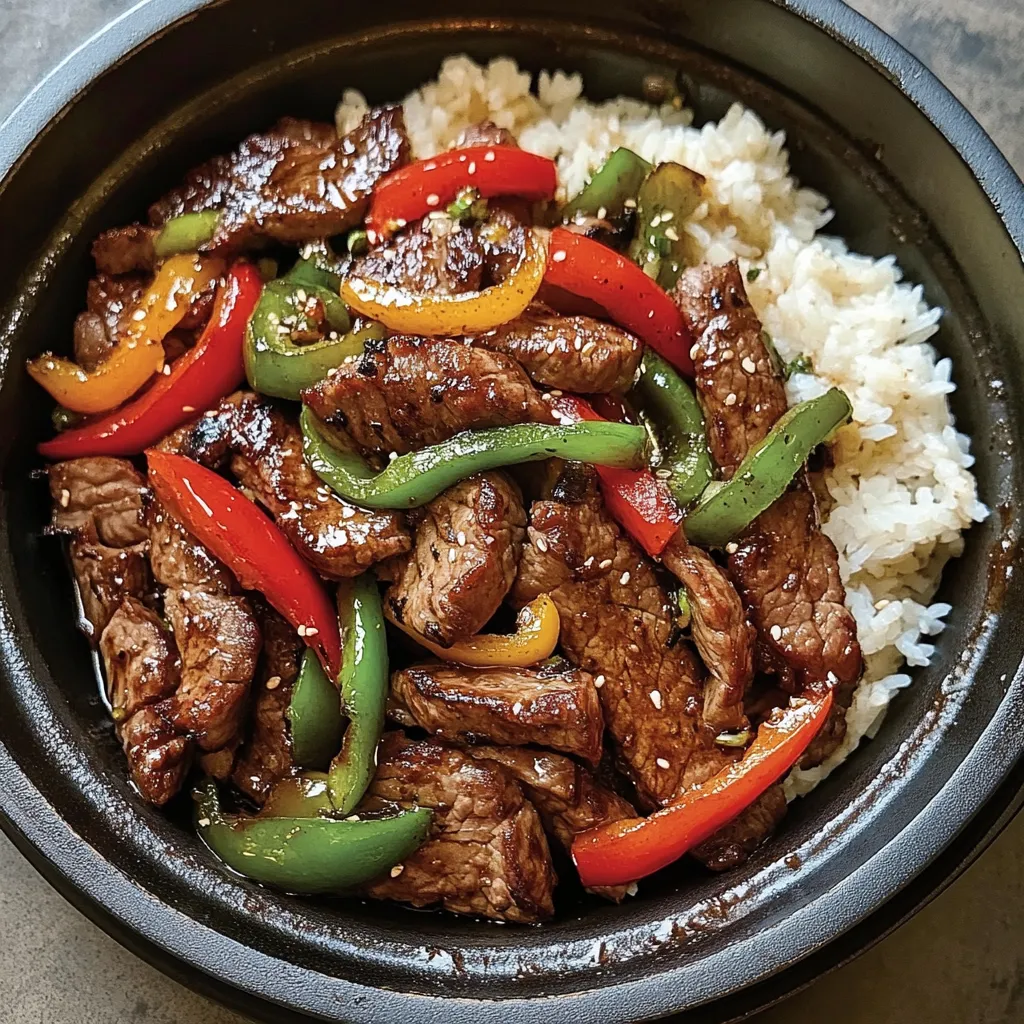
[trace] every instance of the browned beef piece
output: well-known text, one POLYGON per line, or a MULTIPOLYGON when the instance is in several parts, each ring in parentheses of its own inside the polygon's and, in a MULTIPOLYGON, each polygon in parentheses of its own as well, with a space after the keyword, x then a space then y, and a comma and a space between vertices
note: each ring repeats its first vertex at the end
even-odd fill
POLYGON ((398 572, 385 600, 395 619, 435 643, 446 646, 477 633, 497 611, 514 581, 525 534, 526 516, 518 488, 506 475, 492 471, 455 484, 423 508, 416 530, 416 545, 398 572))
POLYGON ((551 422, 548 408, 521 367, 507 356, 445 338, 417 338, 396 336, 368 349, 362 357, 350 357, 302 396, 318 416, 337 429, 344 429, 365 453, 406 452, 443 441, 462 431, 525 422, 551 422))
POLYGON ((664 565, 683 583, 690 603, 693 640, 711 676, 705 683, 703 717, 715 732, 744 729, 747 724, 743 701, 753 677, 753 656, 756 631, 748 622, 741 598, 729 578, 704 551, 688 543, 681 530, 669 543, 663 554, 664 565))
POLYGON ((553 890, 556 880, 549 849, 537 811, 508 772, 493 762, 476 760, 464 752, 432 742, 409 742, 399 733, 389 733, 382 742, 377 773, 358 811, 381 811, 394 805, 431 807, 434 811, 430 839, 402 863, 364 889, 372 897, 405 901, 419 907, 437 905, 454 912, 520 923, 534 923, 553 915, 553 890))
POLYGON ((540 303, 534 303, 518 318, 472 339, 475 344, 501 352, 515 359, 537 383, 553 388, 586 393, 622 392, 631 387, 644 350, 638 339, 614 325, 586 316, 563 316, 540 303))
POLYGON ((250 732, 233 770, 232 779, 239 788, 259 804, 263 803, 276 783, 293 768, 289 728, 286 716, 305 645, 292 626, 271 608, 261 601, 256 606, 263 642, 263 652, 250 713, 250 732))
POLYGON ((172 721, 178 729, 192 733, 204 753, 238 745, 246 703, 260 648, 260 633, 248 599, 237 594, 237 585, 228 570, 156 501, 151 504, 146 515, 151 537, 150 559, 154 576, 165 587, 164 612, 173 630, 182 662, 181 683, 173 699, 172 721))
POLYGON ((170 697, 176 690, 180 677, 180 664, 171 635, 154 612, 133 597, 125 597, 103 632, 99 645, 104 664, 107 687, 119 736, 128 760, 131 778, 143 798, 157 806, 163 805, 178 792, 188 772, 192 750, 191 739, 179 733, 169 721, 170 697))
POLYGON ((137 223, 103 232, 93 243, 92 252, 97 268, 101 273, 109 275, 123 275, 152 270, 157 261, 154 249, 154 241, 158 232, 152 228, 137 223))
MULTIPOLYGON (((819 763, 843 739, 846 713, 862 664, 853 616, 847 611, 835 547, 819 529, 814 498, 803 479, 797 479, 787 493, 746 530, 729 559, 729 568, 758 632, 760 668, 778 674, 783 685, 791 691, 822 684, 836 689, 833 715, 805 757, 805 764, 819 763)), ((764 343, 760 322, 750 307, 736 263, 723 267, 700 266, 683 272, 674 297, 697 341, 694 348, 695 380, 709 426, 709 444, 725 478, 729 478, 750 447, 762 439, 786 408, 784 390, 764 343)))
POLYGON ((375 248, 354 263, 352 274, 416 294, 458 294, 479 290, 483 282, 483 250, 472 227, 453 223, 449 218, 427 218, 397 233, 385 243, 375 248))
MULTIPOLYGON (((576 835, 591 828, 636 816, 636 811, 627 800, 598 783, 591 773, 568 757, 516 747, 498 746, 478 746, 467 749, 474 757, 496 761, 512 773, 538 811, 546 830, 569 853, 576 835)), ((598 886, 589 890, 617 902, 621 901, 627 893, 629 886, 598 886)))
POLYGON ((330 125, 285 118, 268 132, 250 135, 230 157, 218 157, 188 174, 183 185, 150 207, 150 223, 157 226, 182 213, 215 208, 222 210, 218 231, 209 248, 244 248, 268 239, 292 244, 345 232, 363 219, 372 189, 380 178, 408 160, 408 147, 401 107, 374 108, 349 134, 339 139, 330 125))
POLYGON ((739 816, 706 841, 693 849, 690 854, 711 870, 722 871, 737 867, 746 861, 749 856, 780 823, 786 812, 786 800, 781 784, 775 784, 767 790, 739 816))
POLYGON ((550 594, 561 616, 561 644, 568 658, 596 677, 608 729, 642 799, 651 807, 668 802, 676 792, 711 775, 731 759, 714 744, 715 733, 702 719, 701 669, 688 643, 677 635, 671 602, 652 565, 605 510, 591 483, 574 504, 555 500, 535 502, 512 600, 521 605, 544 593, 550 594))
POLYGON ((147 559, 148 533, 143 521, 143 501, 146 490, 145 481, 128 461, 108 457, 73 459, 49 467, 50 492, 54 503, 50 531, 70 537, 69 554, 83 609, 83 619, 79 626, 93 643, 97 642, 114 612, 126 596, 143 598, 151 588, 147 559))
POLYGON ((604 722, 598 692, 589 673, 574 669, 566 663, 534 668, 496 668, 474 669, 448 663, 436 662, 414 666, 392 674, 392 715, 405 725, 416 725, 442 738, 459 742, 488 742, 505 745, 533 744, 573 754, 595 764, 601 759, 604 722))
POLYGON ((342 500, 317 478, 303 457, 302 438, 298 426, 280 405, 251 392, 236 392, 178 437, 181 452, 208 466, 219 466, 229 461, 233 474, 266 506, 297 550, 325 577, 336 579, 357 576, 376 562, 408 551, 412 543, 400 512, 361 509, 342 500))
POLYGON ((94 313, 84 311, 77 316, 73 328, 73 348, 75 361, 85 370, 92 371, 109 355, 113 345, 107 334, 102 317, 94 313))
POLYGON ((707 436, 712 456, 726 479, 730 477, 751 447, 760 441, 788 407, 782 382, 774 371, 760 321, 748 301, 738 265, 734 262, 723 266, 702 265, 685 270, 673 293, 694 338, 695 381, 705 417, 707 436))

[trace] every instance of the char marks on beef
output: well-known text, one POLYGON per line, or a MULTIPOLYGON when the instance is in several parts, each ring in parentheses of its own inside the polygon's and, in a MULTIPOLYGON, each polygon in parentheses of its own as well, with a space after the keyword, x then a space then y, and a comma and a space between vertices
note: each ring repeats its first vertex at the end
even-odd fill
POLYGON ((321 575, 334 580, 359 575, 374 563, 408 551, 411 543, 400 512, 355 507, 337 496, 318 479, 303 457, 301 432, 291 416, 277 403, 251 392, 236 392, 180 436, 181 452, 208 466, 217 467, 227 463, 244 488, 248 488, 271 513, 292 544, 321 575))
POLYGON ((476 760, 466 753, 434 742, 411 742, 399 733, 389 733, 382 742, 377 772, 357 812, 382 811, 394 806, 432 808, 434 812, 429 840, 392 870, 364 888, 370 896, 407 902, 419 907, 438 905, 455 912, 527 924, 547 919, 553 914, 553 889, 556 879, 540 817, 513 777, 495 762, 476 760))
POLYGON ((419 338, 396 336, 370 348, 360 357, 349 357, 316 386, 304 392, 303 398, 318 416, 333 427, 347 431, 352 440, 366 453, 402 453, 441 442, 463 431, 526 422, 550 422, 550 411, 519 364, 505 355, 444 338, 419 338))
POLYGON ((456 742, 486 742, 511 745, 532 744, 572 754, 596 765, 601 756, 604 722, 600 703, 592 676, 563 662, 537 668, 491 668, 475 669, 447 663, 437 662, 413 666, 392 675, 392 715, 405 725, 416 725, 441 738, 456 742))
POLYGON ((456 483, 420 510, 413 551, 392 570, 396 578, 385 599, 392 617, 434 643, 445 647, 479 632, 499 608, 514 580, 525 534, 526 517, 518 487, 503 473, 490 472, 456 483))

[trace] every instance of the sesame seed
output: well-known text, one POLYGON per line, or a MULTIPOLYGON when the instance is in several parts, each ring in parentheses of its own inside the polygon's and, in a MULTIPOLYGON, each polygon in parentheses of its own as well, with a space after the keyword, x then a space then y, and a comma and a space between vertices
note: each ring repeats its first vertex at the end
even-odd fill
POLYGON ((393 866, 390 870, 390 877, 396 878, 403 873, 404 869, 404 864, 399 863, 393 866))
POLYGON ((736 404, 737 400, 737 396, 733 393, 729 393, 726 397, 724 401, 725 405, 730 407, 736 404))
POLYGON ((699 343, 695 343, 691 348, 689 353, 691 360, 696 360, 700 351, 699 343))
POLYGON ((546 347, 547 354, 552 355, 556 351, 557 345, 556 341, 551 341, 546 347))
POLYGON ((306 627, 305 635, 308 637, 310 636, 314 636, 318 634, 318 628, 309 626, 311 627, 306 627))
POLYGON ((282 681, 280 676, 272 676, 265 682, 266 689, 271 690, 278 688, 282 681))
POLYGON ((621 585, 625 585, 629 583, 630 579, 630 575, 629 571, 624 571, 620 577, 619 581, 621 585))
POLYGON ((777 641, 781 640, 783 633, 781 626, 775 623, 770 630, 770 634, 773 639, 777 641))
POLYGON ((598 208, 596 216, 600 220, 605 220, 607 217, 607 211, 606 207, 602 206, 598 208))
POLYGON ((345 821, 352 822, 357 822, 361 820, 360 816, 357 814, 352 814, 344 819, 345 821))
POLYGON ((145 319, 147 314, 145 309, 138 309, 133 312, 132 316, 132 320, 137 322, 145 319))
POLYGON ((187 413, 191 413, 195 411, 195 407, 190 405, 182 405, 182 412, 187 413))
POLYGON ((161 372, 165 375, 170 375, 172 373, 170 364, 165 364, 161 372))
POLYGON ((295 293, 296 299, 301 303, 306 303, 308 296, 305 290, 301 288, 298 288, 295 293))
POLYGON ((756 370, 756 363, 748 356, 743 359, 741 363, 742 368, 748 373, 754 373, 756 370))
POLYGON ((626 889, 626 894, 631 897, 635 897, 638 893, 639 889, 637 882, 632 882, 626 889))
POLYGON ((306 627, 304 624, 300 624, 297 628, 297 632, 300 637, 304 637, 306 634, 306 627))
POLYGON ((672 476, 672 471, 667 469, 662 468, 655 471, 655 475, 657 479, 664 480, 669 480, 672 476))
POLYGON ((204 817, 199 819, 197 823, 201 827, 208 827, 211 823, 209 818, 204 817))
POLYGON ((349 506, 344 506, 342 510, 342 518, 347 520, 353 518, 356 514, 355 510, 349 506))
POLYGON ((457 558, 457 554, 456 549, 454 547, 449 548, 448 557, 449 564, 453 564, 457 558))
POLYGON ((513 704, 511 711, 512 710, 513 715, 518 715, 523 710, 523 706, 521 702, 518 701, 513 704))
POLYGON ((439 195, 435 193, 430 193, 426 198, 426 204, 431 207, 434 207, 438 205, 440 201, 439 195))
POLYGON ((722 352, 721 358, 721 362, 727 362, 731 361, 734 357, 735 353, 732 349, 727 349, 722 352))
POLYGON ((656 709, 661 710, 662 706, 662 696, 659 690, 655 689, 649 693, 649 698, 656 709))
POLYGON ((651 220, 650 225, 652 228, 656 227, 661 224, 662 220, 662 214, 656 214, 651 220))
POLYGON ((671 767, 670 763, 667 759, 658 757, 656 760, 657 767, 664 769, 668 769, 671 767))
POLYGON ((606 683, 606 678, 602 673, 594 678, 594 682, 595 688, 600 689, 606 683))
POLYGON ((566 250, 557 250, 552 254, 552 258, 553 262, 561 262, 565 260, 567 256, 566 250))
POLYGON ((830 670, 827 674, 827 681, 833 685, 838 684, 839 680, 835 673, 830 670))
POLYGON ((636 199, 632 198, 626 198, 623 203, 624 207, 628 209, 637 209, 637 203, 636 199))
POLYGON ((457 534, 456 538, 457 542, 460 547, 466 545, 466 536, 465 532, 460 530, 457 534))
POLYGON ((475 161, 469 163, 469 165, 467 170, 470 175, 474 174, 476 170, 476 165, 475 161))
POLYGON ((62 507, 67 508, 69 504, 70 500, 70 491, 66 488, 61 490, 60 499, 60 503, 62 507))
POLYGON ((536 541, 536 545, 537 549, 543 553, 547 552, 549 547, 546 539, 542 537, 538 537, 536 541))
POLYGON ((603 570, 611 567, 612 563, 612 559, 603 559, 599 564, 599 568, 603 570))
POLYGON ((735 542, 730 542, 726 544, 725 550, 729 554, 734 554, 738 549, 738 544, 735 542))
POLYGON ((671 227, 666 228, 664 233, 666 238, 667 238, 671 241, 679 241, 679 237, 678 233, 675 228, 670 226, 671 227))
POLYGON ((484 156, 484 160, 488 162, 493 162, 495 159, 495 155, 493 151, 488 151, 484 156))

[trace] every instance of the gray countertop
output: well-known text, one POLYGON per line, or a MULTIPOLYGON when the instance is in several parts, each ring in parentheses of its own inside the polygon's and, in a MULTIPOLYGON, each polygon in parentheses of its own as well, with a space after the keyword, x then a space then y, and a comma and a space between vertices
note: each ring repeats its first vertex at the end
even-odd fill
MULTIPOLYGON (((784 1004, 757 1017, 757 1024, 819 1024, 823 1016, 836 1024, 1018 1024, 1024 1020, 1024 815, 1020 816, 961 879, 910 922, 859 959, 828 976, 784 1004)), ((9 1024, 242 1024, 243 1019, 184 989, 135 958, 69 906, 34 871, 8 841, 0 835, 0 1020, 9 1024)), ((1020 172, 1024 172, 1024 0, 854 0, 852 5, 878 23, 929 65, 980 120, 1020 172)), ((0 120, 44 72, 105 22, 130 7, 128 0, 0 0, 0 120)))

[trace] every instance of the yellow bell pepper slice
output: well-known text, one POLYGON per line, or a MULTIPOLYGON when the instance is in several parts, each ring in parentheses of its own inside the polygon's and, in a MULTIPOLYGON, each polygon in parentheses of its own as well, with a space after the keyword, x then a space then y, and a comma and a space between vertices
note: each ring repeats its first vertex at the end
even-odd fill
POLYGON ((535 296, 545 275, 546 249, 534 231, 526 230, 523 256, 515 270, 502 282, 484 290, 451 295, 423 295, 409 292, 356 275, 348 276, 341 284, 341 297, 350 308, 398 333, 426 336, 453 336, 482 333, 519 316, 535 296))
POLYGON ((444 648, 431 642, 408 626, 397 621, 385 603, 385 613, 388 619, 438 658, 471 667, 530 667, 551 656, 559 640, 560 618, 556 606, 550 596, 543 594, 522 609, 517 619, 517 631, 510 635, 478 635, 444 648))
POLYGON ((167 259, 159 269, 152 283, 140 299, 129 320, 127 329, 107 358, 93 371, 85 371, 76 363, 48 352, 28 362, 27 367, 30 376, 50 393, 59 404, 76 412, 90 414, 111 410, 131 397, 155 374, 162 370, 164 361, 163 339, 185 316, 194 298, 211 286, 225 270, 223 260, 198 257, 194 254, 182 254, 167 259))

